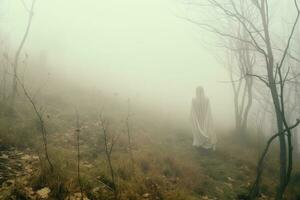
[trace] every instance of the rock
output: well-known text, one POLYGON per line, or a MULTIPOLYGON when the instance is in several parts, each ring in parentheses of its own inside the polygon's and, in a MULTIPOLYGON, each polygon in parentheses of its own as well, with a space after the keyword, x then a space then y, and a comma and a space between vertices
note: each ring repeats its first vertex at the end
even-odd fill
POLYGON ((32 156, 32 159, 35 160, 39 160, 39 157, 37 156, 32 156))
POLYGON ((247 167, 249 166, 244 165, 240 167, 240 168, 246 172, 250 171, 251 170, 247 167))
POLYGON ((144 193, 142 197, 145 198, 149 198, 150 196, 150 194, 149 193, 145 193, 145 195, 144 193))
POLYGON ((86 164, 83 166, 87 168, 90 169, 94 167, 92 164, 86 164))
POLYGON ((100 187, 96 187, 92 189, 92 192, 95 193, 100 191, 100 187))
POLYGON ((93 168, 94 166, 90 163, 88 161, 84 161, 82 164, 84 168, 85 167, 89 169, 93 168))
POLYGON ((25 153, 21 152, 16 151, 15 154, 18 156, 20 156, 24 154, 25 153))
POLYGON ((257 199, 262 200, 268 200, 273 199, 263 194, 261 194, 261 196, 257 199))
POLYGON ((25 171, 30 174, 33 172, 32 166, 27 165, 26 167, 25 165, 25 171))
POLYGON ((30 196, 33 196, 35 193, 31 187, 25 187, 24 190, 26 193, 27 194, 30 196))
POLYGON ((31 158, 31 156, 30 156, 26 154, 27 155, 22 156, 21 159, 24 160, 30 160, 31 158))
POLYGON ((233 188, 233 185, 230 183, 223 183, 231 189, 233 188))
POLYGON ((43 188, 37 191, 36 193, 38 197, 38 198, 43 199, 47 199, 49 197, 49 193, 52 191, 47 187, 43 188))
MULTIPOLYGON (((81 193, 79 192, 77 193, 75 193, 70 196, 66 197, 65 200, 81 200, 81 193)), ((83 195, 83 200, 89 200, 84 194, 83 195)))
POLYGON ((215 197, 209 198, 209 197, 205 195, 206 196, 202 196, 201 199, 202 200, 216 200, 216 198, 215 197))
POLYGON ((7 186, 10 186, 14 184, 15 182, 15 180, 7 180, 6 183, 7 186))
POLYGON ((230 177, 227 177, 228 181, 232 182, 236 181, 232 178, 230 177))
POLYGON ((1 159, 8 159, 10 157, 8 155, 4 154, 0 156, 1 159))

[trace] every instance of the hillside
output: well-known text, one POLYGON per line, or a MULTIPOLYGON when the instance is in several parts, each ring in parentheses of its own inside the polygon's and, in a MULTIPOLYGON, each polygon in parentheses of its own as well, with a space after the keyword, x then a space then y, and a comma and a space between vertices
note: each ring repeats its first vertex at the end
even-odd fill
MULTIPOLYGON (((44 158, 41 138, 38 123, 30 105, 22 95, 19 99, 16 110, 13 115, 2 112, 1 118, 0 179, 2 184, 0 199, 80 199, 80 189, 77 178, 76 115, 75 109, 77 109, 80 123, 80 160, 81 182, 85 199, 114 199, 113 185, 105 153, 103 131, 99 122, 100 113, 104 113, 105 117, 109 123, 107 130, 108 134, 118 136, 112 154, 112 164, 115 174, 120 199, 177 200, 208 200, 219 199, 223 200, 242 199, 247 192, 255 176, 255 166, 264 142, 257 142, 260 138, 251 137, 246 141, 237 139, 230 131, 218 131, 218 146, 216 152, 204 152, 191 146, 192 138, 190 127, 186 122, 170 116, 164 116, 152 109, 137 105, 130 106, 129 125, 131 137, 132 160, 129 153, 126 122, 127 112, 127 100, 112 94, 107 94, 90 90, 76 89, 69 86, 59 90, 41 93, 36 102, 43 107, 47 132, 49 156, 54 166, 54 173, 50 172, 44 158)), ((264 172, 261 199, 270 199, 274 195, 277 181, 277 159, 276 148, 267 158, 267 164, 264 172)), ((287 199, 299 199, 296 188, 300 185, 295 178, 289 188, 287 199)), ((298 164, 295 164, 295 174, 299 169, 298 164)))

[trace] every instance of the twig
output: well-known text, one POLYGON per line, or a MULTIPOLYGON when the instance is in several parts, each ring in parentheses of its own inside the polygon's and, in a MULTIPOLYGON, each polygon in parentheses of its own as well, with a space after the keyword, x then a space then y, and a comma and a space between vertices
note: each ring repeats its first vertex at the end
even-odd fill
POLYGON ((81 196, 81 200, 83 200, 83 189, 81 181, 80 170, 80 136, 81 128, 80 124, 78 111, 76 109, 76 128, 75 132, 76 132, 77 150, 77 173, 78 183, 80 188, 81 196))
POLYGON ((111 142, 110 140, 109 142, 108 128, 107 130, 108 124, 108 122, 104 117, 102 112, 100 115, 100 124, 102 129, 104 141, 105 153, 107 161, 109 168, 114 190, 113 189, 114 195, 116 200, 119 199, 119 193, 116 181, 115 173, 113 167, 112 162, 112 158, 113 148, 119 136, 112 136, 111 142))
POLYGON ((46 159, 50 167, 50 171, 53 172, 54 170, 53 165, 49 157, 48 152, 48 151, 47 132, 44 123, 43 116, 38 109, 34 101, 31 96, 28 92, 24 84, 19 78, 16 74, 15 76, 16 80, 21 86, 26 97, 32 106, 37 117, 40 123, 41 132, 44 146, 44 151, 46 159))
POLYGON ((260 181, 262 173, 263 167, 263 162, 268 151, 270 146, 274 140, 274 139, 288 131, 292 130, 293 129, 299 125, 300 121, 298 118, 296 122, 294 125, 293 125, 289 127, 281 132, 274 135, 270 138, 269 139, 265 148, 258 162, 257 168, 256 170, 257 174, 256 179, 250 190, 249 195, 248 193, 248 198, 251 199, 255 198, 258 194, 258 185, 260 181))

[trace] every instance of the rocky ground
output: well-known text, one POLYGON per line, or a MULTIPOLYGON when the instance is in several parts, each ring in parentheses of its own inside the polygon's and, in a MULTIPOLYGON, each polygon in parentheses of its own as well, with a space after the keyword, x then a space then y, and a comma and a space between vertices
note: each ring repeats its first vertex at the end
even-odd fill
POLYGON ((39 190, 35 191, 28 185, 28 181, 32 176, 34 172, 38 165, 39 157, 33 153, 30 149, 28 149, 21 151, 15 148, 8 147, 6 148, 1 148, 0 153, 0 199, 20 199, 20 196, 22 196, 26 199, 46 199, 51 191, 47 188, 42 188, 39 190), (18 191, 19 195, 15 193, 17 187, 22 189, 18 191))
MULTIPOLYGON (((152 173, 145 175, 139 178, 144 180, 145 190, 137 195, 139 200, 163 200, 167 193, 171 191, 175 192, 184 187, 189 191, 193 191, 197 197, 192 199, 206 200, 229 199, 235 199, 237 194, 242 191, 246 191, 251 183, 255 166, 245 162, 241 159, 225 151, 221 145, 219 150, 210 154, 205 153, 191 147, 185 142, 179 143, 176 140, 173 147, 170 143, 169 146, 162 144, 162 148, 157 151, 156 158, 160 155, 157 153, 162 151, 167 152, 166 158, 160 158, 166 162, 156 167, 159 171, 161 167, 166 168, 163 173, 163 178, 159 179, 160 175, 152 173), (199 185, 195 189, 193 181, 188 182, 185 176, 192 180, 199 181, 199 185), (201 181, 192 178, 200 171, 201 175, 199 178, 201 181), (186 186, 186 184, 190 184, 193 186, 186 186), (183 169, 179 168, 183 165, 183 169)), ((0 142, 0 200, 13 200, 22 199, 29 200, 54 199, 50 197, 53 193, 47 185, 40 188, 36 188, 32 186, 32 178, 39 169, 39 157, 30 149, 20 150, 11 147, 1 148, 0 142)), ((98 183, 104 183, 90 189, 89 194, 89 199, 98 199, 106 193, 111 193, 104 182, 100 178, 98 183)), ((74 136, 70 130, 69 133, 54 135, 58 141, 52 140, 59 144, 67 147, 69 143, 69 149, 73 149, 74 136)), ((81 193, 76 190, 69 191, 65 200, 88 200, 88 197, 81 198, 81 193)), ((88 172, 98 166, 92 160, 86 161, 81 161, 81 167, 83 171, 88 172)), ((156 160, 149 160, 150 167, 154 172, 156 160)), ((260 200, 268 200, 272 199, 262 194, 260 200)), ((236 150, 231 151, 236 153, 236 150)), ((245 153, 240 154, 245 156, 245 153)), ((145 159, 150 159, 146 156, 145 159)))
MULTIPOLYGON (((51 192, 50 188, 46 187, 35 189, 30 185, 30 181, 36 172, 38 168, 39 162, 39 157, 32 152, 32 150, 28 149, 21 151, 15 148, 11 147, 2 147, 0 150, 0 200, 33 200, 54 199, 50 197, 51 192)), ((85 195, 82 199, 81 197, 81 192, 75 192, 66 196, 66 200, 89 200, 85 195)), ((83 166, 87 165, 85 162, 83 166)), ((99 191, 95 191, 96 194, 99 191)))
MULTIPOLYGON (((28 149, 24 151, 20 151, 14 148, 8 148, 8 149, 0 151, 0 200, 13 200, 22 199, 35 200, 50 199, 51 190, 47 187, 35 189, 31 186, 29 180, 33 176, 35 171, 38 167, 39 161, 39 157, 35 155, 32 151, 28 149)), ((141 200, 161 199, 158 194, 158 186, 149 179, 147 186, 153 191, 157 192, 146 193, 141 196, 141 200)), ((75 193, 71 194, 65 200, 82 200, 80 191, 75 193)), ((236 180, 228 177, 228 181, 223 181, 229 186, 230 190, 234 190, 233 186, 236 180)), ((200 200, 215 200, 219 198, 213 198, 203 195, 200 200)), ((95 188, 100 191, 93 191, 96 193, 103 191, 106 188, 95 188)), ((259 199, 270 199, 265 196, 263 196, 259 199)), ((84 196, 83 200, 88 200, 88 198, 84 196)), ((207 171, 206 173, 211 173, 207 171)), ((210 166, 206 166, 209 168, 210 166)))

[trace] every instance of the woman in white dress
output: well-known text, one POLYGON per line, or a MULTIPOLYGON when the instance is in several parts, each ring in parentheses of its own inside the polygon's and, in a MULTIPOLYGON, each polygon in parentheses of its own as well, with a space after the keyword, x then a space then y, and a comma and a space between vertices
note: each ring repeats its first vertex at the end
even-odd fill
POLYGON ((194 97, 192 101, 191 114, 191 118, 193 137, 193 146, 205 148, 203 149, 211 149, 215 150, 216 148, 216 143, 217 141, 216 134, 213 127, 213 122, 210 104, 209 99, 205 96, 203 87, 200 86, 196 88, 196 97, 194 97))

